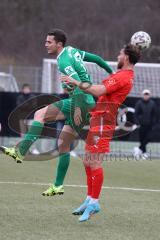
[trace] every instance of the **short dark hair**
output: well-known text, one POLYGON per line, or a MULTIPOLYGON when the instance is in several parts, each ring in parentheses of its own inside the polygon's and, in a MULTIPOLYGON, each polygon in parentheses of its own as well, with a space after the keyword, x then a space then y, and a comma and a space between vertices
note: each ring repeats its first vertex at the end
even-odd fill
POLYGON ((25 83, 22 85, 22 89, 26 88, 27 87, 31 89, 31 85, 27 83, 25 83))
POLYGON ((67 40, 67 36, 65 32, 63 30, 59 29, 53 29, 49 31, 48 34, 50 36, 54 36, 55 41, 58 43, 58 42, 62 42, 62 45, 65 46, 67 40))
POLYGON ((124 52, 127 56, 128 54, 129 60, 130 63, 135 65, 139 60, 141 56, 141 51, 138 47, 131 44, 128 44, 124 46, 124 52))

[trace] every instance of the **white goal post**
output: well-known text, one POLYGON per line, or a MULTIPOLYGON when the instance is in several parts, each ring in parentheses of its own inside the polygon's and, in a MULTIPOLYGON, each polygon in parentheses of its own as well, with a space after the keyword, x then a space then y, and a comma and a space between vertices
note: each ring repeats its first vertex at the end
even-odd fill
MULTIPOLYGON (((129 96, 133 96, 137 97, 141 96, 141 92, 146 88, 150 90, 152 94, 153 97, 160 97, 160 64, 148 63, 138 63, 135 67, 135 73, 134 86, 129 96)), ((53 59, 43 59, 42 80, 42 92, 45 93, 62 93, 62 89, 61 84, 59 80, 59 73, 57 67, 57 61, 53 59)), ((95 64, 85 62, 86 66, 91 76, 93 83, 99 83, 108 75, 105 71, 95 64)), ((116 67, 117 63, 115 62, 108 62, 116 71, 116 67)))

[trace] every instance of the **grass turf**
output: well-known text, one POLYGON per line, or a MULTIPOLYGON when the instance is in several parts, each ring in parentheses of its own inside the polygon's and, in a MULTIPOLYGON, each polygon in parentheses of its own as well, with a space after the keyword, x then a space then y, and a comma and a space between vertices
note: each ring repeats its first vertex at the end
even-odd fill
MULTIPOLYGON (((46 185, 20 184, 24 182, 29 183, 48 183, 52 181, 56 160, 40 162, 25 162, 22 164, 18 164, 3 155, 0 155, 0 239, 7 240, 15 239, 18 240, 69 240, 73 239, 77 240, 81 239, 86 240, 94 239, 123 240, 151 240, 159 239, 160 211, 159 205, 160 201, 160 192, 156 192, 134 191, 117 189, 103 189, 101 197, 101 205, 102 209, 100 213, 92 217, 90 221, 83 223, 79 223, 77 217, 71 215, 72 210, 80 204, 84 197, 86 189, 78 187, 65 187, 65 192, 64 196, 44 197, 40 194, 48 187, 46 185), (19 184, 15 184, 11 182, 19 182, 19 184)), ((148 161, 137 162, 133 161, 127 162, 125 161, 104 163, 105 173, 105 186, 155 189, 160 189, 160 160, 148 161)), ((85 185, 85 176, 81 161, 72 159, 70 167, 65 184, 85 185)))

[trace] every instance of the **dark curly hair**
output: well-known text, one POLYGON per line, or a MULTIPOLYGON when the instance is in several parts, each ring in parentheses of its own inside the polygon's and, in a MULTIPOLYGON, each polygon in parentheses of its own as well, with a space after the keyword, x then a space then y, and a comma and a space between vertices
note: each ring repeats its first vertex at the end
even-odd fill
POLYGON ((135 65, 139 60, 141 56, 141 51, 138 47, 133 45, 129 43, 130 44, 125 45, 124 48, 124 52, 127 56, 128 54, 129 60, 130 63, 135 65))

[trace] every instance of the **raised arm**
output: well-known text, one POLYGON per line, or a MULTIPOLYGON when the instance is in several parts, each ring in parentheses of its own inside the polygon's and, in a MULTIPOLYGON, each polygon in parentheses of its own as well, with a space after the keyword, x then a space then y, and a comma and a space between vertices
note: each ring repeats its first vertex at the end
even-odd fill
POLYGON ((110 74, 113 73, 113 70, 106 61, 102 60, 104 59, 99 56, 91 53, 85 52, 84 51, 84 56, 83 60, 88 62, 92 62, 97 64, 99 66, 105 70, 110 74))
POLYGON ((110 94, 114 92, 118 91, 122 88, 128 84, 128 80, 126 81, 121 81, 121 78, 114 78, 114 81, 108 81, 108 79, 104 80, 102 84, 95 85, 97 84, 92 85, 91 83, 85 82, 79 82, 71 77, 66 76, 62 76, 61 79, 61 81, 66 83, 67 84, 72 83, 74 85, 79 87, 79 88, 87 93, 91 94, 97 97, 98 97, 105 94, 110 94))

